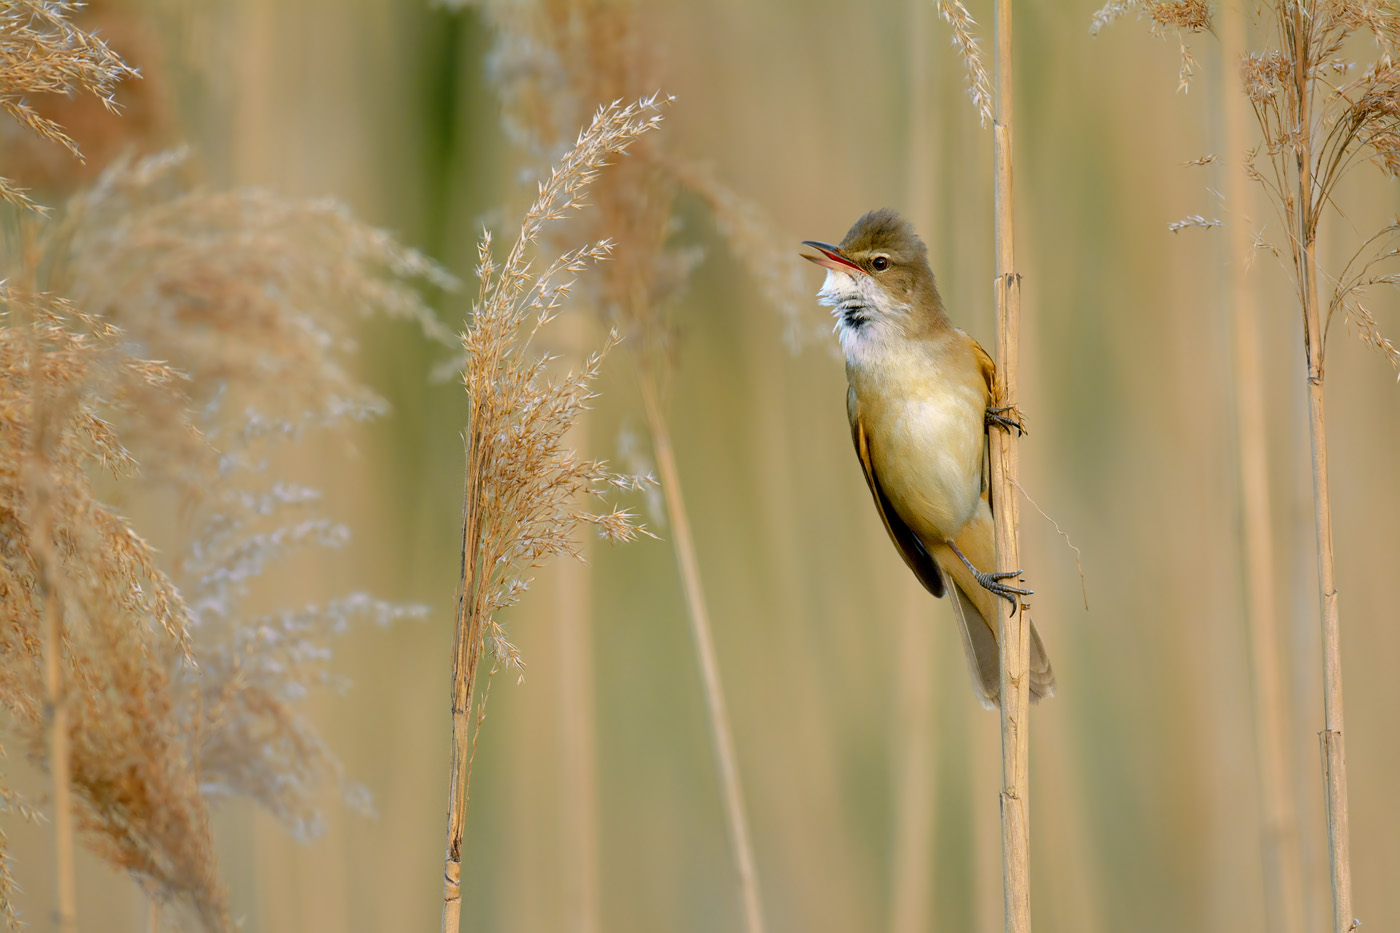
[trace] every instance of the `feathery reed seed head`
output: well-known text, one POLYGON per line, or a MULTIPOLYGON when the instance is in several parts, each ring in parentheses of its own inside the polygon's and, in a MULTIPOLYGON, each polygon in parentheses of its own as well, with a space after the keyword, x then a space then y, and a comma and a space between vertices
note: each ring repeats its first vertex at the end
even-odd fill
MULTIPOLYGON (((45 93, 69 94, 81 90, 93 94, 108 110, 116 110, 114 95, 117 84, 139 75, 98 37, 75 26, 71 20, 82 4, 68 0, 6 0, 0 4, 0 108, 36 135, 56 143, 80 160, 82 156, 75 142, 56 121, 43 115, 25 99, 25 95, 45 93)), ((0 177, 0 199, 31 208, 38 208, 16 183, 0 177)))
POLYGON ((263 570, 309 546, 341 547, 349 533, 319 513, 319 493, 271 475, 276 453, 315 428, 337 428, 382 409, 382 402, 350 375, 351 329, 344 315, 385 314, 412 320, 439 343, 456 342, 419 297, 418 285, 452 288, 456 282, 428 260, 327 202, 288 202, 259 191, 209 192, 191 188, 181 180, 178 153, 114 165, 58 215, 31 220, 17 266, 0 289, 0 697, 28 754, 42 764, 47 754, 41 619, 61 613, 65 703, 71 725, 72 785, 83 842, 112 866, 130 871, 154 899, 179 904, 208 931, 232 927, 214 862, 207 803, 236 794, 255 799, 298 836, 312 836, 320 826, 319 790, 330 783, 356 807, 368 806, 302 712, 302 700, 317 686, 333 684, 327 643, 356 617, 384 623, 423 612, 356 593, 300 608, 254 613, 247 608, 263 570), (137 533, 137 522, 105 505, 106 491, 179 519, 165 560, 137 533))
POLYGON ((983 61, 980 45, 975 36, 976 23, 961 0, 938 0, 939 15, 952 27, 952 42, 963 59, 970 97, 978 113, 980 126, 990 126, 993 122, 993 96, 990 77, 983 61))
POLYGON ((471 406, 467 442, 466 557, 470 589, 465 594, 477 649, 488 645, 495 661, 520 668, 520 660, 496 614, 515 602, 530 583, 524 573, 558 555, 577 556, 576 532, 589 525, 610 541, 627 541, 644 532, 628 511, 617 508, 596 512, 579 509, 581 499, 642 487, 650 478, 615 474, 601 461, 580 459, 563 445, 564 436, 592 399, 591 387, 606 354, 619 339, 616 333, 574 373, 551 377, 548 358, 531 354, 530 342, 560 309, 580 271, 614 253, 610 240, 566 251, 537 274, 526 256, 552 222, 581 207, 584 191, 611 157, 626 151, 633 142, 659 124, 665 99, 653 94, 626 105, 617 100, 599 109, 588 129, 540 185, 537 199, 526 213, 517 239, 501 267, 493 260, 490 235, 484 236, 479 249, 480 292, 462 339, 465 355, 463 380, 471 406))

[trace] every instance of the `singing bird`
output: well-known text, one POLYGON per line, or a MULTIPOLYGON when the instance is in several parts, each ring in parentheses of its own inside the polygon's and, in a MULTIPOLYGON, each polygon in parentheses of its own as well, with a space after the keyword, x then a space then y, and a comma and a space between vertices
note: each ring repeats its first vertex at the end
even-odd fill
MULTIPOLYGON (((940 598, 951 588, 974 688, 984 707, 999 704, 999 600, 1010 600, 1014 613, 1019 597, 1032 592, 1003 582, 1020 576, 1020 571, 995 572, 993 517, 988 496, 987 428, 1020 429, 1008 410, 990 407, 997 399, 994 362, 976 341, 948 320, 922 242, 896 211, 884 209, 862 215, 839 245, 804 240, 818 255, 802 254, 828 271, 817 299, 832 307, 848 378, 847 411, 856 452, 880 517, 899 553, 927 590, 940 598)), ((1052 695, 1056 682, 1040 636, 1031 624, 1029 670, 1032 701, 1052 695)))

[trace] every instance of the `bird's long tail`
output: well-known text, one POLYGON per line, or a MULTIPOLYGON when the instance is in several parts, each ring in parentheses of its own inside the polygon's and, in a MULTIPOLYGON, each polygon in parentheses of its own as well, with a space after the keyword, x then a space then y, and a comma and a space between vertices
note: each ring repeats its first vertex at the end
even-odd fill
MULTIPOLYGON (((952 601, 974 688, 983 705, 988 708, 998 707, 1000 699, 1000 665, 997 639, 1000 621, 1010 611, 1007 603, 978 584, 970 571, 945 545, 936 549, 934 555, 954 597, 952 601)), ((964 529, 957 539, 958 548, 983 571, 991 571, 995 565, 992 519, 989 511, 979 508, 979 513, 964 529)), ((1053 695, 1055 687, 1054 672, 1039 634, 1032 621, 1030 632, 1029 682, 1032 703, 1053 695)))

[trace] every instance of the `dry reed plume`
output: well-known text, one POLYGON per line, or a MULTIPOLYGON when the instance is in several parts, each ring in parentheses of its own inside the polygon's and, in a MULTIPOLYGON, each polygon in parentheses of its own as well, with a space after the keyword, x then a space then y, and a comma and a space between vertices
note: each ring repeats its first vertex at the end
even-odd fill
POLYGON ((979 41, 975 35, 976 23, 961 0, 938 0, 939 14, 952 28, 952 42, 964 64, 970 97, 979 117, 980 124, 985 127, 993 122, 994 94, 992 88, 992 81, 986 70, 979 41))
POLYGON ((224 893, 215 873, 207 810, 200 793, 193 736, 179 726, 182 692, 174 670, 190 663, 189 612, 181 595, 131 523, 101 502, 91 476, 98 470, 129 477, 137 467, 113 422, 152 407, 169 412, 163 397, 180 379, 168 366, 126 356, 117 329, 49 295, 7 286, 2 296, 5 324, 0 333, 0 478, 5 550, 0 576, 5 621, 0 630, 0 695, 29 757, 61 769, 45 747, 57 705, 65 709, 73 809, 88 846, 114 866, 131 871, 154 896, 186 903, 210 930, 229 927, 224 893), (47 666, 61 666, 64 686, 56 700, 44 686, 47 666), (51 643, 63 650, 44 659, 51 643))
MULTIPOLYGON (((1197 67, 1197 63, 1185 39, 1185 35, 1214 30, 1213 12, 1207 0, 1109 0, 1093 17, 1089 33, 1096 36, 1103 27, 1129 13, 1147 17, 1154 35, 1164 38, 1168 29, 1177 33, 1180 49, 1180 66, 1177 91, 1187 92, 1197 67)), ((1182 226, 1198 226, 1204 224, 1185 224, 1182 226)))
POLYGON ((548 176, 522 222, 520 233, 502 266, 494 263, 489 232, 480 242, 477 274, 481 287, 462 340, 466 353, 463 378, 471 410, 466 438, 462 571, 454 643, 452 711, 453 733, 444 882, 443 932, 454 933, 460 926, 463 835, 472 759, 484 712, 486 689, 476 698, 480 660, 489 650, 493 672, 500 665, 522 669, 522 662, 498 615, 517 602, 529 585, 528 571, 557 556, 578 556, 578 533, 590 526, 610 541, 627 541, 644 532, 628 511, 614 508, 594 513, 578 507, 581 499, 643 488, 650 478, 614 473, 601 461, 582 459, 562 442, 592 398, 591 386, 616 335, 587 359, 579 371, 551 377, 549 356, 537 355, 530 343, 560 310, 579 272, 614 253, 606 238, 565 252, 536 273, 528 256, 549 226, 582 206, 584 193, 610 159, 660 123, 662 99, 652 95, 624 105, 619 100, 602 107, 548 176))
MULTIPOLYGON (((420 284, 453 285, 436 266, 328 202, 290 203, 258 191, 214 193, 192 189, 180 179, 178 155, 113 166, 55 216, 13 220, 0 247, 5 282, 0 291, 0 695, 20 746, 52 775, 60 930, 75 928, 74 827, 97 856, 132 875, 156 903, 174 903, 209 931, 232 928, 209 832, 209 802, 223 795, 251 796, 299 835, 315 833, 320 785, 341 781, 339 766, 299 709, 308 688, 331 681, 326 640, 358 614, 386 621, 411 611, 356 594, 295 610, 253 615, 244 606, 262 570, 308 543, 342 544, 347 531, 316 513, 317 492, 276 477, 276 453, 312 430, 375 414, 383 405, 347 372, 351 315, 372 312, 411 317, 438 339, 449 340, 416 293, 420 284), (171 559, 163 559, 138 531, 137 517, 177 516, 171 559)), ((62 128, 26 103, 23 93, 87 89, 110 105, 113 84, 133 74, 106 46, 66 21, 78 4, 11 2, 0 8, 2 103, 27 127, 74 150, 62 128)), ((0 915, 14 929, 11 860, 0 851, 0 915)), ((6 811, 31 812, 10 790, 0 789, 6 811)), ((0 197, 34 208, 13 183, 6 182, 0 197)))
MULTIPOLYGON (((76 143, 58 122, 46 116, 25 99, 25 95, 89 92, 108 110, 115 111, 114 93, 118 84, 137 75, 103 40, 71 23, 72 17, 83 5, 72 0, 7 0, 0 4, 0 84, 0 108, 36 135, 60 145, 75 157, 82 158, 76 143)), ((0 177, 0 199, 35 209, 39 208, 14 181, 0 177)))
POLYGON ((198 427, 215 458, 160 457, 145 468, 145 481, 159 480, 180 490, 172 503, 183 515, 172 573, 191 607, 190 629, 198 667, 179 671, 193 697, 184 726, 199 737, 200 783, 209 797, 247 796, 256 800, 299 838, 315 837, 322 821, 315 793, 326 784, 341 785, 350 803, 364 807, 364 792, 343 782, 338 763, 298 708, 310 688, 334 684, 325 643, 359 617, 382 623, 423 612, 352 593, 294 609, 252 613, 244 607, 264 570, 310 547, 342 547, 350 536, 346 528, 322 514, 319 491, 277 475, 278 458, 319 432, 333 431, 382 412, 385 405, 347 370, 356 319, 371 314, 411 320, 440 343, 453 340, 421 299, 417 287, 454 288, 457 283, 435 265, 388 234, 355 221, 344 207, 330 201, 294 202, 254 189, 213 192, 190 187, 182 177, 183 155, 171 152, 134 163, 119 162, 69 203, 49 246, 50 274, 59 289, 119 326, 139 352, 176 362, 189 377, 186 400, 195 406, 198 427))
MULTIPOLYGON (((1382 333, 1364 299, 1371 286, 1398 284, 1400 276, 1385 270, 1400 254, 1400 224, 1390 223, 1363 240, 1338 272, 1319 270, 1317 255, 1319 228, 1327 206, 1343 212, 1335 197, 1340 180, 1358 165, 1369 161, 1391 178, 1400 173, 1400 70, 1391 59, 1400 48, 1400 19, 1390 4, 1363 0, 1279 0, 1261 5, 1255 12, 1275 47, 1243 55, 1239 63, 1244 93, 1254 113, 1263 143, 1246 155, 1245 170, 1266 192, 1289 242, 1274 255, 1288 254, 1297 291, 1306 362, 1323 652, 1324 728, 1320 734, 1328 833, 1334 931, 1346 933, 1359 925, 1352 912, 1352 900, 1338 597, 1335 582, 1324 406, 1325 342, 1332 318, 1340 311, 1362 339, 1400 369, 1400 353, 1382 333), (1377 58, 1365 66, 1350 61, 1356 34, 1368 34, 1378 50, 1377 58), (1325 307, 1319 298, 1320 277, 1332 285, 1325 307)), ((1209 10, 1174 24, 1193 32, 1210 28, 1209 10)))
POLYGON ((229 926, 208 832, 207 802, 223 796, 251 796, 300 837, 313 836, 320 825, 318 790, 339 784, 353 804, 364 804, 299 708, 309 689, 332 682, 326 641, 358 616, 385 622, 416 612, 357 593, 291 610, 251 613, 244 607, 264 569, 310 545, 341 546, 349 532, 319 513, 317 491, 274 474, 277 452, 316 430, 375 414, 383 405, 346 372, 351 314, 376 312, 408 317, 439 333, 413 282, 453 283, 431 263, 327 202, 291 203, 257 191, 214 193, 190 190, 178 180, 179 157, 166 156, 114 168, 45 227, 20 273, 45 277, 49 292, 6 288, 2 395, 6 541, 3 699, 32 758, 43 760, 42 620, 61 619, 75 806, 85 840, 101 857, 137 876, 156 899, 184 904, 211 930, 229 926), (101 502, 112 493, 180 516, 175 560, 163 567, 129 522, 101 502), (150 355, 172 360, 183 370, 143 361, 150 355), (99 469, 118 477, 98 484, 99 469))
POLYGON ((357 616, 386 622, 420 610, 390 605, 358 593, 291 610, 253 613, 244 608, 263 570, 310 545, 343 546, 348 531, 319 513, 317 491, 275 475, 277 453, 316 430, 372 415, 383 407, 345 368, 353 314, 376 312, 413 318, 435 335, 439 332, 413 283, 453 284, 436 266, 330 203, 290 203, 258 191, 215 193, 191 190, 179 180, 177 155, 114 167, 42 229, 20 275, 45 280, 45 292, 6 287, 3 386, 6 553, 3 568, 6 643, 3 698, 32 757, 42 761, 43 691, 39 687, 42 619, 61 620, 74 797, 85 840, 101 857, 137 876, 156 899, 190 906, 209 930, 229 926, 208 832, 207 802, 223 796, 251 796, 301 838, 318 832, 318 792, 324 784, 340 785, 352 803, 363 804, 363 794, 342 780, 339 765, 299 709, 309 689, 331 683, 326 642, 357 616), (179 514, 174 558, 163 566, 127 520, 102 503, 114 493, 155 514, 179 514), (143 361, 155 355, 181 368, 143 361))

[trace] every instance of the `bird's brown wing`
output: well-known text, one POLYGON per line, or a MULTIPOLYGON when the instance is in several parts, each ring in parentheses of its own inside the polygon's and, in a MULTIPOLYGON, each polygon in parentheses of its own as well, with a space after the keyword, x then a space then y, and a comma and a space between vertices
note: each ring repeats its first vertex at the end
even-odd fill
MULTIPOLYGON (((999 406, 999 388, 996 377, 995 363, 991 357, 974 338, 968 336, 967 339, 970 344, 987 388, 988 407, 999 406)), ((983 471, 981 495, 991 507, 990 490, 990 446, 989 439, 983 443, 983 471)))
POLYGON ((896 513, 883 490, 873 468, 867 438, 854 389, 848 390, 848 413, 855 449, 878 512, 890 537, 906 563, 929 592, 941 598, 945 592, 944 580, 939 569, 920 540, 896 513))

